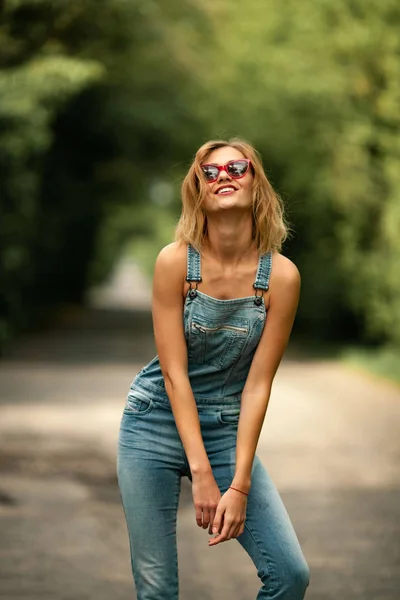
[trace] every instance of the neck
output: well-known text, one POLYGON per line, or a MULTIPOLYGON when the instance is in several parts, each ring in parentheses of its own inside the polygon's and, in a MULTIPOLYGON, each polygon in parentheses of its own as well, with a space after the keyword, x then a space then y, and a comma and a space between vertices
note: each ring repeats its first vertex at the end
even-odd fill
POLYGON ((214 256, 219 262, 227 264, 237 263, 240 260, 255 250, 252 235, 252 217, 250 212, 245 214, 231 215, 226 219, 227 215, 214 215, 208 216, 207 228, 208 232, 205 246, 206 250, 214 256))

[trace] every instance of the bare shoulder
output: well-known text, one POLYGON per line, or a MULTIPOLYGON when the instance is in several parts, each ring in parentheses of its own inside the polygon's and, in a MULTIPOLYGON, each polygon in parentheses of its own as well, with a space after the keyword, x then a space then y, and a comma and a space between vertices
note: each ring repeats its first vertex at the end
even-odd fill
POLYGON ((159 290, 163 293, 170 291, 177 291, 182 292, 186 276, 187 252, 187 245, 179 242, 173 242, 161 250, 157 258, 154 271, 153 288, 155 291, 159 290))
POLYGON ((170 264, 175 264, 178 262, 186 264, 187 250, 187 245, 179 242, 172 242, 162 248, 158 255, 157 262, 162 262, 163 266, 167 266, 170 264))
POLYGON ((155 272, 170 276, 185 276, 186 272, 187 254, 187 245, 182 243, 174 242, 162 248, 157 258, 155 272))
POLYGON ((274 288, 278 291, 288 291, 293 290, 294 293, 299 290, 301 280, 299 271, 295 264, 289 259, 283 255, 277 252, 273 253, 271 277, 271 292, 273 292, 274 288))

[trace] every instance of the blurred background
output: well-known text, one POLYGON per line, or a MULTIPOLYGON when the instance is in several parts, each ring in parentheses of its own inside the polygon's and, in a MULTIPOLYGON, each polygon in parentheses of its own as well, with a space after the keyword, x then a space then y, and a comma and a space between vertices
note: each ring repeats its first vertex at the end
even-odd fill
MULTIPOLYGON (((399 599, 400 313, 400 4, 395 0, 260 1, 194 0, 5 0, 0 7, 0 387, 1 473, 0 502, 3 599, 132 597, 127 543, 115 479, 114 458, 118 421, 130 381, 142 364, 154 355, 149 304, 152 268, 160 248, 171 241, 180 210, 179 186, 197 148, 209 138, 245 137, 260 151, 268 177, 284 199, 293 234, 283 249, 302 273, 302 294, 291 345, 277 381, 262 450, 292 516, 315 578, 309 599, 366 598, 399 599)), ((182 575, 182 597, 244 600, 255 597, 257 585, 249 565, 233 569, 232 550, 216 549, 219 560, 202 557, 208 551, 194 525, 189 489, 183 488, 180 551, 198 566, 198 580, 188 566, 182 575), (212 566, 219 565, 207 590, 202 587, 212 566)))

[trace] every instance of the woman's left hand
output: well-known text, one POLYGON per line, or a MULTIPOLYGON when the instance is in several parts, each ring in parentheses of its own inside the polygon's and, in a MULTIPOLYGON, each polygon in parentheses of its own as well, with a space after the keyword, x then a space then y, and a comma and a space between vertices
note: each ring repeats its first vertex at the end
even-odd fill
POLYGON ((246 514, 247 500, 247 496, 230 488, 223 494, 219 502, 213 522, 212 529, 209 533, 217 533, 217 535, 209 541, 209 546, 214 546, 222 542, 238 537, 244 530, 244 525, 246 514))

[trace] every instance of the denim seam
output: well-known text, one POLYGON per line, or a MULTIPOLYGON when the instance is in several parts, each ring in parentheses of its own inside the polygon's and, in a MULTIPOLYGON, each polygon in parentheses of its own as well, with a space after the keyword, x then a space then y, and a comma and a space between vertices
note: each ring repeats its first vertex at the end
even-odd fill
POLYGON ((252 322, 250 324, 249 331, 245 344, 244 348, 242 349, 242 353, 241 358, 243 357, 246 351, 252 340, 252 336, 257 322, 260 320, 264 322, 265 325, 266 315, 266 313, 264 304, 262 304, 263 309, 264 309, 262 313, 252 322))
POLYGON ((201 281, 201 259, 200 255, 197 250, 195 250, 189 243, 187 250, 187 281, 201 281))
POLYGON ((272 573, 269 560, 268 559, 264 554, 264 553, 260 547, 260 546, 246 522, 245 523, 245 530, 246 530, 256 546, 262 558, 265 563, 267 572, 267 576, 270 582, 272 583, 274 579, 272 575, 272 573))
POLYGON ((199 295, 202 299, 202 303, 209 304, 214 310, 220 310, 222 315, 224 312, 226 307, 238 304, 248 305, 249 307, 254 306, 254 295, 250 296, 236 298, 226 299, 219 299, 209 295, 199 290, 198 291, 199 295))
POLYGON ((254 286, 257 289, 261 289, 265 291, 269 290, 269 282, 272 264, 272 253, 271 251, 261 256, 254 286))
POLYGON ((134 380, 133 385, 137 386, 138 388, 142 388, 149 393, 156 394, 157 400, 162 402, 166 404, 170 404, 169 399, 164 389, 152 383, 141 379, 139 383, 134 380))
MULTIPOLYGON (((251 530, 246 519, 244 527, 247 532, 253 541, 264 562, 265 562, 269 583, 276 582, 275 578, 273 577, 271 568, 268 559, 265 555, 251 530)), ((233 464, 230 465, 231 477, 233 478, 235 470, 233 464)), ((271 585, 268 586, 271 588, 271 585)), ((251 489, 250 492, 251 494, 251 489)))
MULTIPOLYGON (((232 373, 244 359, 248 347, 249 347, 253 332, 255 327, 258 320, 262 320, 265 327, 266 317, 266 311, 264 310, 257 319, 253 321, 253 323, 250 322, 249 331, 246 339, 239 355, 230 367, 222 386, 222 395, 224 395, 226 387, 230 383, 232 373)), ((264 304, 262 304, 262 305, 264 309, 264 304)))
MULTIPOLYGON (((224 350, 221 354, 219 359, 216 365, 218 367, 221 369, 225 368, 224 367, 223 361, 225 357, 225 354, 230 354, 228 353, 232 350, 233 342, 237 340, 236 339, 234 335, 230 335, 227 340, 224 350)), ((234 360, 235 363, 237 359, 237 356, 234 360)))
POLYGON ((141 418, 139 417, 144 417, 150 413, 154 407, 153 401, 151 399, 147 408, 143 410, 135 410, 130 407, 127 402, 123 409, 123 413, 127 415, 131 415, 141 418))
MULTIPOLYGON (((133 549, 131 532, 128 527, 128 535, 130 551, 130 559, 132 572, 135 582, 136 586, 136 581, 135 574, 137 570, 134 564, 134 553, 133 549)), ((174 563, 176 580, 175 582, 176 588, 175 587, 176 594, 176 598, 179 598, 179 590, 178 559, 178 555, 176 551, 174 563)), ((125 516, 125 520, 128 521, 124 503, 122 497, 120 490, 119 493, 123 510, 125 516)), ((175 515, 174 523, 175 527, 175 532, 177 525, 177 516, 178 510, 175 515)), ((178 490, 178 499, 180 495, 180 490, 178 490)), ((177 542, 176 533, 175 535, 175 543, 177 542)))
MULTIPOLYGON (((237 342, 240 341, 240 337, 233 334, 229 338, 226 345, 224 352, 218 362, 216 366, 222 369, 227 368, 223 364, 223 359, 225 354, 229 354, 233 345, 238 346, 237 342)), ((243 352, 246 342, 244 339, 240 348, 238 356, 235 357, 233 362, 231 368, 235 367, 243 352)))

